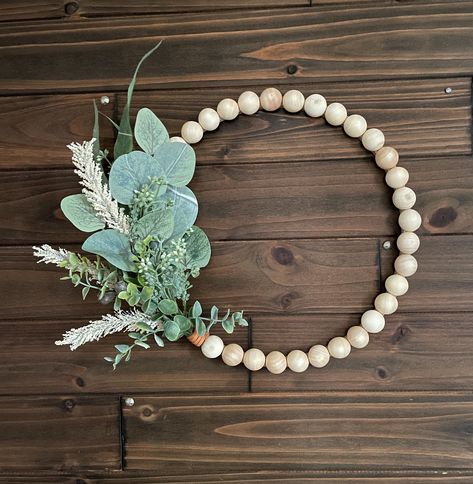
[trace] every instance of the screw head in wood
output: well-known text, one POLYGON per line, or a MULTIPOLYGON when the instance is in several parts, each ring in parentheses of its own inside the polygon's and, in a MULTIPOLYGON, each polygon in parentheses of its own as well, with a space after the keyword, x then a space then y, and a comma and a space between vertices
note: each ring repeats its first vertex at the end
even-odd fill
POLYGON ((451 94, 453 91, 454 90, 450 87, 446 87, 444 90, 445 93, 447 94, 451 94))
POLYGON ((386 250, 390 249, 392 244, 391 243, 389 240, 383 242, 383 248, 386 250))
POLYGON ((105 105, 108 104, 109 104, 110 100, 108 96, 104 95, 102 96, 101 96, 100 100, 101 104, 105 105))
POLYGON ((124 401, 126 406, 130 407, 134 406, 135 402, 133 398, 131 397, 126 397, 124 401))

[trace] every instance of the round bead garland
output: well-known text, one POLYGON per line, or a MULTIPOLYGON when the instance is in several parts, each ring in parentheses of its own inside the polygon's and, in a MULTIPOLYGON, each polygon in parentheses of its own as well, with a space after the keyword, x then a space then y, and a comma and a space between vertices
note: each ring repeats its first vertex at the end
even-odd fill
POLYGON ((374 309, 367 310, 361 317, 360 324, 349 328, 345 337, 338 336, 331 339, 326 346, 319 344, 312 346, 307 353, 300 350, 293 350, 286 356, 278 351, 272 351, 266 355, 258 348, 251 348, 246 351, 239 345, 234 343, 225 345, 220 337, 211 334, 201 345, 201 352, 208 358, 216 358, 221 356, 224 363, 229 366, 236 366, 243 363, 246 368, 252 371, 258 371, 264 367, 273 374, 282 374, 287 368, 297 373, 303 372, 310 366, 321 368, 326 366, 331 358, 342 359, 347 357, 353 348, 360 349, 368 345, 370 333, 374 334, 383 330, 385 325, 385 316, 394 313, 398 308, 398 298, 408 292, 409 284, 407 279, 417 271, 417 261, 413 255, 418 250, 420 243, 419 238, 414 232, 421 226, 422 220, 420 214, 412 208, 416 201, 415 191, 406 186, 409 179, 409 173, 405 168, 398 166, 399 154, 393 147, 385 146, 385 137, 382 131, 376 128, 369 128, 365 118, 357 114, 348 115, 345 105, 336 102, 329 104, 321 94, 312 94, 306 98, 299 90, 289 90, 283 95, 277 88, 267 88, 259 96, 251 91, 245 91, 239 96, 238 101, 228 98, 219 102, 216 109, 206 108, 199 113, 198 122, 188 121, 181 128, 181 137, 173 137, 171 141, 184 141, 190 144, 198 143, 203 137, 205 131, 214 131, 222 121, 234 120, 241 113, 248 115, 254 114, 260 109, 271 112, 283 107, 288 113, 296 113, 303 110, 309 117, 324 117, 331 126, 341 126, 346 134, 350 137, 359 139, 365 149, 374 153, 377 166, 386 171, 385 180, 387 185, 393 189, 392 201, 394 206, 400 210, 398 222, 402 232, 396 241, 400 254, 394 262, 395 273, 386 278, 385 285, 386 291, 378 295, 374 301, 374 309))

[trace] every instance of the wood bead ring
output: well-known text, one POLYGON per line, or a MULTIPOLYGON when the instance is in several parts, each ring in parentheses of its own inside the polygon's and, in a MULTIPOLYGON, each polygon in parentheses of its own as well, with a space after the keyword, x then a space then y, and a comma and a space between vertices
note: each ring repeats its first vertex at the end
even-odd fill
POLYGON ((317 118, 323 116, 328 124, 335 126, 342 126, 345 133, 350 137, 359 139, 364 148, 374 154, 377 166, 386 172, 385 178, 386 184, 394 190, 392 197, 393 205, 400 211, 398 222, 402 232, 397 239, 399 254, 394 263, 394 273, 385 280, 385 291, 377 295, 374 301, 374 309, 370 309, 362 314, 359 325, 350 327, 345 336, 338 336, 331 339, 326 346, 319 344, 312 346, 307 353, 297 349, 289 352, 287 356, 278 351, 273 351, 266 355, 256 347, 245 350, 238 344, 225 345, 220 337, 213 335, 197 338, 194 334, 188 339, 201 348, 202 353, 209 358, 222 357, 224 363, 230 366, 236 366, 242 363, 250 370, 257 371, 265 367, 273 374, 281 374, 287 367, 297 373, 303 372, 310 366, 321 368, 327 365, 331 358, 341 359, 347 357, 353 348, 358 349, 364 348, 369 343, 369 334, 381 332, 385 325, 385 316, 394 313, 398 308, 398 298, 406 293, 409 287, 407 279, 417 271, 417 262, 413 255, 418 250, 420 243, 415 231, 420 227, 422 221, 421 216, 413 207, 416 200, 415 192, 406 185, 409 179, 409 173, 405 168, 398 166, 399 156, 395 149, 385 145, 385 138, 383 132, 376 128, 369 128, 365 118, 357 114, 348 114, 344 105, 336 102, 327 105, 326 99, 321 94, 312 94, 306 98, 299 90, 289 90, 283 95, 277 88, 267 88, 259 96, 251 91, 245 91, 239 96, 238 101, 228 98, 219 102, 216 109, 206 108, 198 114, 198 121, 187 121, 181 128, 181 137, 172 137, 171 141, 186 142, 190 144, 198 143, 203 137, 205 131, 215 131, 222 121, 234 120, 240 113, 251 115, 262 109, 266 111, 276 111, 282 106, 288 113, 297 113, 303 111, 310 117, 317 118))

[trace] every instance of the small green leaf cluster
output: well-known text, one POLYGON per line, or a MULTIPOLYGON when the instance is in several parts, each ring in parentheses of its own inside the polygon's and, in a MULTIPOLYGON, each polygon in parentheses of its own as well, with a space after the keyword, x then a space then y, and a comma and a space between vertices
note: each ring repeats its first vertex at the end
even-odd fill
POLYGON ((99 291, 99 299, 106 303, 113 302, 115 311, 119 311, 123 303, 141 311, 158 324, 153 329, 145 323, 128 335, 134 342, 116 346, 117 356, 104 358, 116 367, 122 360, 128 361, 135 347, 150 348, 148 341, 152 336, 158 347, 165 343, 158 333, 171 342, 197 331, 200 336, 209 332, 214 325, 220 324, 226 332, 232 333, 236 325, 244 326, 248 324, 242 313, 228 310, 220 317, 218 307, 213 306, 208 317, 204 316, 201 304, 197 300, 189 307, 191 279, 199 276, 200 270, 208 265, 211 255, 210 242, 204 231, 195 225, 198 211, 197 198, 187 186, 194 176, 196 160, 193 148, 186 143, 172 142, 164 125, 149 108, 139 109, 133 128, 130 119, 130 107, 139 67, 151 51, 142 58, 136 69, 128 90, 127 100, 119 125, 114 150, 114 161, 110 161, 108 150, 100 147, 98 113, 95 102, 94 162, 99 164, 101 180, 93 181, 88 185, 104 191, 100 200, 109 201, 110 217, 106 214, 107 206, 101 206, 100 213, 84 194, 71 195, 62 200, 61 207, 66 217, 81 231, 92 232, 82 245, 82 249, 97 256, 96 262, 74 253, 62 266, 70 271, 68 277, 75 286, 82 285, 84 298, 92 288, 99 291), (117 209, 126 219, 126 223, 119 227, 107 226, 107 220, 117 220, 117 209))

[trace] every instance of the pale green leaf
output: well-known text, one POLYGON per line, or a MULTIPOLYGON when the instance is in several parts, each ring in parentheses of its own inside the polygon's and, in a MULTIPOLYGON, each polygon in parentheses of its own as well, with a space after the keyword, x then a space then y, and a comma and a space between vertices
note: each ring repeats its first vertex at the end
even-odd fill
POLYGON ((117 268, 125 271, 136 272, 136 267, 132 260, 132 254, 128 238, 123 234, 113 229, 106 229, 91 235, 82 245, 82 250, 101 256, 117 268))
POLYGON ((173 187, 169 186, 167 191, 162 197, 163 200, 172 204, 171 209, 173 214, 174 226, 173 232, 169 238, 174 239, 180 237, 195 223, 198 212, 198 202, 193 192, 187 186, 177 187, 173 187))
POLYGON ((185 236, 186 246, 187 250, 186 255, 186 264, 188 268, 201 268, 206 266, 209 262, 211 254, 211 248, 209 240, 203 230, 196 226, 193 226, 191 233, 185 236))
POLYGON ((164 323, 164 334, 166 338, 170 341, 175 341, 179 339, 180 333, 180 329, 178 324, 174 321, 169 321, 169 320, 164 323))
POLYGON ((138 112, 135 124, 134 131, 135 138, 139 146, 147 153, 151 155, 155 154, 159 146, 165 142, 169 141, 169 135, 164 125, 154 113, 149 108, 141 108, 138 112))
POLYGON ((144 239, 150 235, 155 239, 163 241, 169 238, 173 232, 174 225, 173 221, 172 212, 169 208, 162 210, 156 210, 145 215, 134 225, 133 230, 141 239, 144 239))
POLYGON ((187 185, 191 180, 194 174, 196 161, 195 153, 192 147, 185 143, 171 142, 167 142, 160 145, 155 152, 155 157, 163 168, 168 184, 177 187, 187 185))
POLYGON ((70 222, 78 229, 84 232, 94 232, 104 228, 105 224, 97 217, 93 208, 83 194, 75 194, 63 198, 61 202, 61 209, 70 222))
POLYGON ((172 315, 177 313, 178 312, 178 308, 177 304, 174 300, 168 299, 163 299, 165 300, 161 300, 158 304, 158 308, 161 312, 162 313, 166 315, 172 315))

